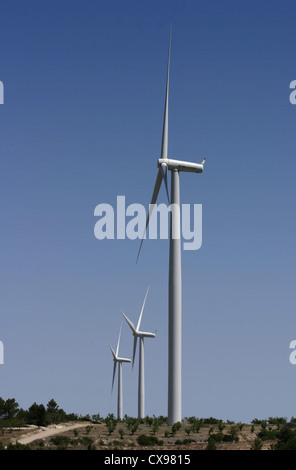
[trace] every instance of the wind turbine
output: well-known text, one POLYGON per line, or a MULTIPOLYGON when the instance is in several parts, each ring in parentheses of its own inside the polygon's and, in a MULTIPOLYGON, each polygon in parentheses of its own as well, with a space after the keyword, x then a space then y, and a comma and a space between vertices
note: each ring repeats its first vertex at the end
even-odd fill
POLYGON ((181 364, 182 348, 181 337, 182 315, 182 294, 181 271, 181 251, 180 228, 180 189, 179 172, 201 173, 204 169, 205 157, 201 163, 196 163, 172 159, 168 159, 168 107, 169 85, 170 56, 171 46, 171 29, 170 31, 166 88, 164 114, 162 138, 161 155, 157 162, 158 170, 157 176, 146 222, 146 225, 139 249, 137 259, 138 260, 144 238, 152 211, 157 200, 162 181, 164 180, 168 200, 174 209, 170 213, 170 243, 169 266, 168 326, 168 422, 170 425, 182 420, 182 377, 181 372, 182 368, 181 364), (167 179, 168 171, 171 171, 171 193, 169 198, 168 184, 167 179))
POLYGON ((135 359, 137 343, 138 337, 140 342, 139 353, 139 366, 138 389, 138 418, 143 419, 145 416, 145 391, 144 368, 144 338, 153 338, 156 336, 156 332, 152 333, 143 331, 140 331, 140 326, 144 309, 145 304, 149 289, 148 287, 144 300, 136 328, 131 320, 125 315, 123 311, 121 312, 131 329, 134 337, 133 352, 132 368, 134 367, 134 363, 135 359))
POLYGON ((110 344, 110 348, 113 356, 114 365, 113 366, 113 373, 112 384, 111 395, 113 390, 117 362, 118 364, 118 396, 117 411, 117 415, 118 419, 122 420, 123 416, 123 410, 122 389, 122 363, 125 362, 130 363, 131 359, 126 358, 122 358, 118 356, 119 346, 122 326, 122 322, 121 325, 117 344, 116 353, 113 349, 110 344))

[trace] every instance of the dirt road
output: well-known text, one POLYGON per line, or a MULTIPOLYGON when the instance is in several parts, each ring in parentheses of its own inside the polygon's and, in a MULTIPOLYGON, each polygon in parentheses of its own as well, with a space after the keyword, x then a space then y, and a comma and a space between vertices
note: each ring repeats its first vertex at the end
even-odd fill
POLYGON ((67 424, 63 424, 52 427, 49 427, 45 429, 39 429, 33 433, 30 433, 30 435, 25 436, 18 439, 17 440, 18 443, 23 444, 28 444, 34 441, 35 440, 40 439, 47 438, 66 431, 71 430, 78 428, 87 426, 90 423, 84 422, 79 422, 81 423, 67 424))

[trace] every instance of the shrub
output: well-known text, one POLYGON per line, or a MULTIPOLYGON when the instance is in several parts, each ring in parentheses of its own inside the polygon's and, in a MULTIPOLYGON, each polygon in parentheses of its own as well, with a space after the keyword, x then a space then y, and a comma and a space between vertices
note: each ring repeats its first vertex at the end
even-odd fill
POLYGON ((278 431, 276 430, 270 430, 264 429, 258 433, 258 437, 263 440, 272 440, 276 439, 278 435, 278 431))
POLYGON ((109 445, 112 446, 117 446, 115 447, 119 446, 119 447, 124 445, 124 444, 123 442, 118 440, 114 440, 112 443, 111 441, 109 445))
POLYGON ((238 442, 239 440, 238 436, 234 434, 227 434, 223 435, 223 441, 226 442, 234 442, 232 441, 238 442))
POLYGON ((89 445, 93 444, 93 439, 87 436, 85 436, 77 440, 81 443, 81 444, 85 446, 89 446, 89 445))
POLYGON ((206 449, 207 450, 216 450, 216 441, 211 437, 213 436, 211 436, 208 441, 208 443, 206 449))
POLYGON ((193 442, 195 442, 195 440, 190 438, 185 438, 183 441, 183 445, 185 445, 189 444, 193 442))
POLYGON ((185 445, 189 444, 193 442, 195 442, 195 440, 190 438, 185 438, 183 441, 179 439, 178 438, 175 442, 175 445, 185 445))
POLYGON ((132 424, 131 428, 131 432, 133 436, 134 434, 137 430, 139 426, 139 420, 137 420, 132 424))
POLYGON ((8 450, 30 450, 30 446, 29 445, 25 445, 18 442, 15 443, 17 444, 11 444, 13 443, 8 444, 7 449, 8 450))
POLYGON ((66 449, 67 447, 70 443, 70 438, 66 436, 55 436, 50 439, 50 441, 51 443, 57 446, 60 450, 62 449, 66 449))
POLYGON ((285 417, 269 417, 268 419, 268 423, 273 425, 277 425, 279 427, 281 425, 285 425, 287 422, 287 418, 285 417))
POLYGON ((163 445, 163 441, 154 436, 140 435, 137 439, 138 444, 144 446, 151 446, 158 445, 162 446, 163 445))
POLYGON ((186 427, 185 430, 186 434, 189 436, 192 429, 190 427, 186 427))
POLYGON ((283 426, 283 428, 279 431, 277 436, 278 438, 278 442, 273 449, 278 450, 296 450, 296 431, 291 430, 288 426, 283 426))
POLYGON ((203 420, 204 424, 215 425, 216 425, 222 422, 222 420, 211 417, 207 418, 204 418, 203 420))
POLYGON ((251 450, 261 450, 262 448, 262 443, 261 439, 257 437, 254 441, 253 445, 251 446, 251 450))
POLYGON ((172 429, 172 433, 174 436, 176 432, 181 429, 181 422, 177 422, 173 424, 172 429))
POLYGON ((208 441, 209 443, 210 439, 212 439, 216 442, 222 442, 224 437, 224 434, 222 432, 218 432, 220 433, 213 434, 212 433, 210 437, 209 437, 208 441))

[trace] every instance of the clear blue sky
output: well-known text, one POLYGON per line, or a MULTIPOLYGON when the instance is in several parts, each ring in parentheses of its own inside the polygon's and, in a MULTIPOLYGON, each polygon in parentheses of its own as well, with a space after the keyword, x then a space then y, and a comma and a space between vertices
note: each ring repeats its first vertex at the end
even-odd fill
MULTIPOLYGON (((169 120, 169 156, 198 162, 208 156, 203 175, 181 174, 181 202, 203 204, 203 244, 201 250, 182 252, 183 298, 183 415, 248 421, 271 416, 296 416, 295 398, 296 368, 289 363, 289 341, 296 339, 295 298, 296 107, 289 102, 289 83, 296 78, 295 39, 296 4, 292 1, 121 1, 16 1, 1 1, 0 22, 0 80, 4 83, 5 103, 0 106, 0 215, 1 219, 0 310, 0 339, 4 344, 5 364, 0 366, 0 397, 14 397, 24 409, 34 402, 46 404, 53 397, 66 412, 116 414, 116 392, 110 397, 113 364, 109 344, 115 346, 121 321, 120 308, 136 323, 147 286, 151 285, 142 322, 143 329, 158 332, 155 340, 146 340, 146 413, 167 415, 167 318, 168 240, 147 240, 144 244, 139 264, 135 263, 139 242, 127 240, 97 240, 94 236, 94 208, 101 203, 115 204, 117 195, 125 195, 127 203, 149 204, 156 175, 156 160, 160 154, 169 27, 173 24, 169 120)), ((124 413, 137 416, 137 363, 131 388, 131 367, 124 367, 124 413)), ((127 324, 123 325, 120 354, 132 355, 132 339, 127 324)), ((159 202, 166 202, 163 187, 159 202)))

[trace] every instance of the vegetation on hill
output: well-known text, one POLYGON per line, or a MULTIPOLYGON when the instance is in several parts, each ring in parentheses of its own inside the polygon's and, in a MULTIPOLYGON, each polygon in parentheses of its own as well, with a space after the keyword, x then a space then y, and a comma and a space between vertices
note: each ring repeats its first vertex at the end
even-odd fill
POLYGON ((48 447, 62 449, 77 447, 91 450, 112 446, 116 448, 126 448, 133 445, 138 448, 176 446, 189 446, 195 448, 210 450, 233 448, 240 448, 247 445, 250 450, 272 449, 279 450, 296 450, 296 419, 292 417, 289 423, 286 418, 280 417, 270 417, 266 419, 254 419, 250 424, 236 423, 214 418, 198 418, 194 416, 185 418, 172 426, 168 425, 167 418, 163 416, 146 416, 143 420, 125 415, 123 420, 118 420, 111 412, 104 419, 99 414, 82 416, 72 413, 68 414, 52 399, 45 405, 34 402, 27 410, 21 409, 14 398, 4 399, 0 397, 0 431, 6 440, 6 446, 0 440, 0 450, 5 448, 19 450, 33 448, 8 439, 8 434, 12 429, 29 425, 44 426, 80 420, 85 420, 89 421, 82 432, 75 429, 71 434, 56 435, 49 440, 48 444, 42 440, 33 447, 47 448, 48 447))
POLYGON ((62 409, 60 409, 55 400, 51 399, 45 407, 43 404, 38 404, 35 402, 26 410, 21 409, 14 398, 10 398, 6 400, 0 397, 0 427, 15 426, 24 426, 30 424, 41 426, 45 426, 51 424, 56 424, 67 421, 73 421, 78 419, 78 417, 75 413, 68 414, 62 409))

